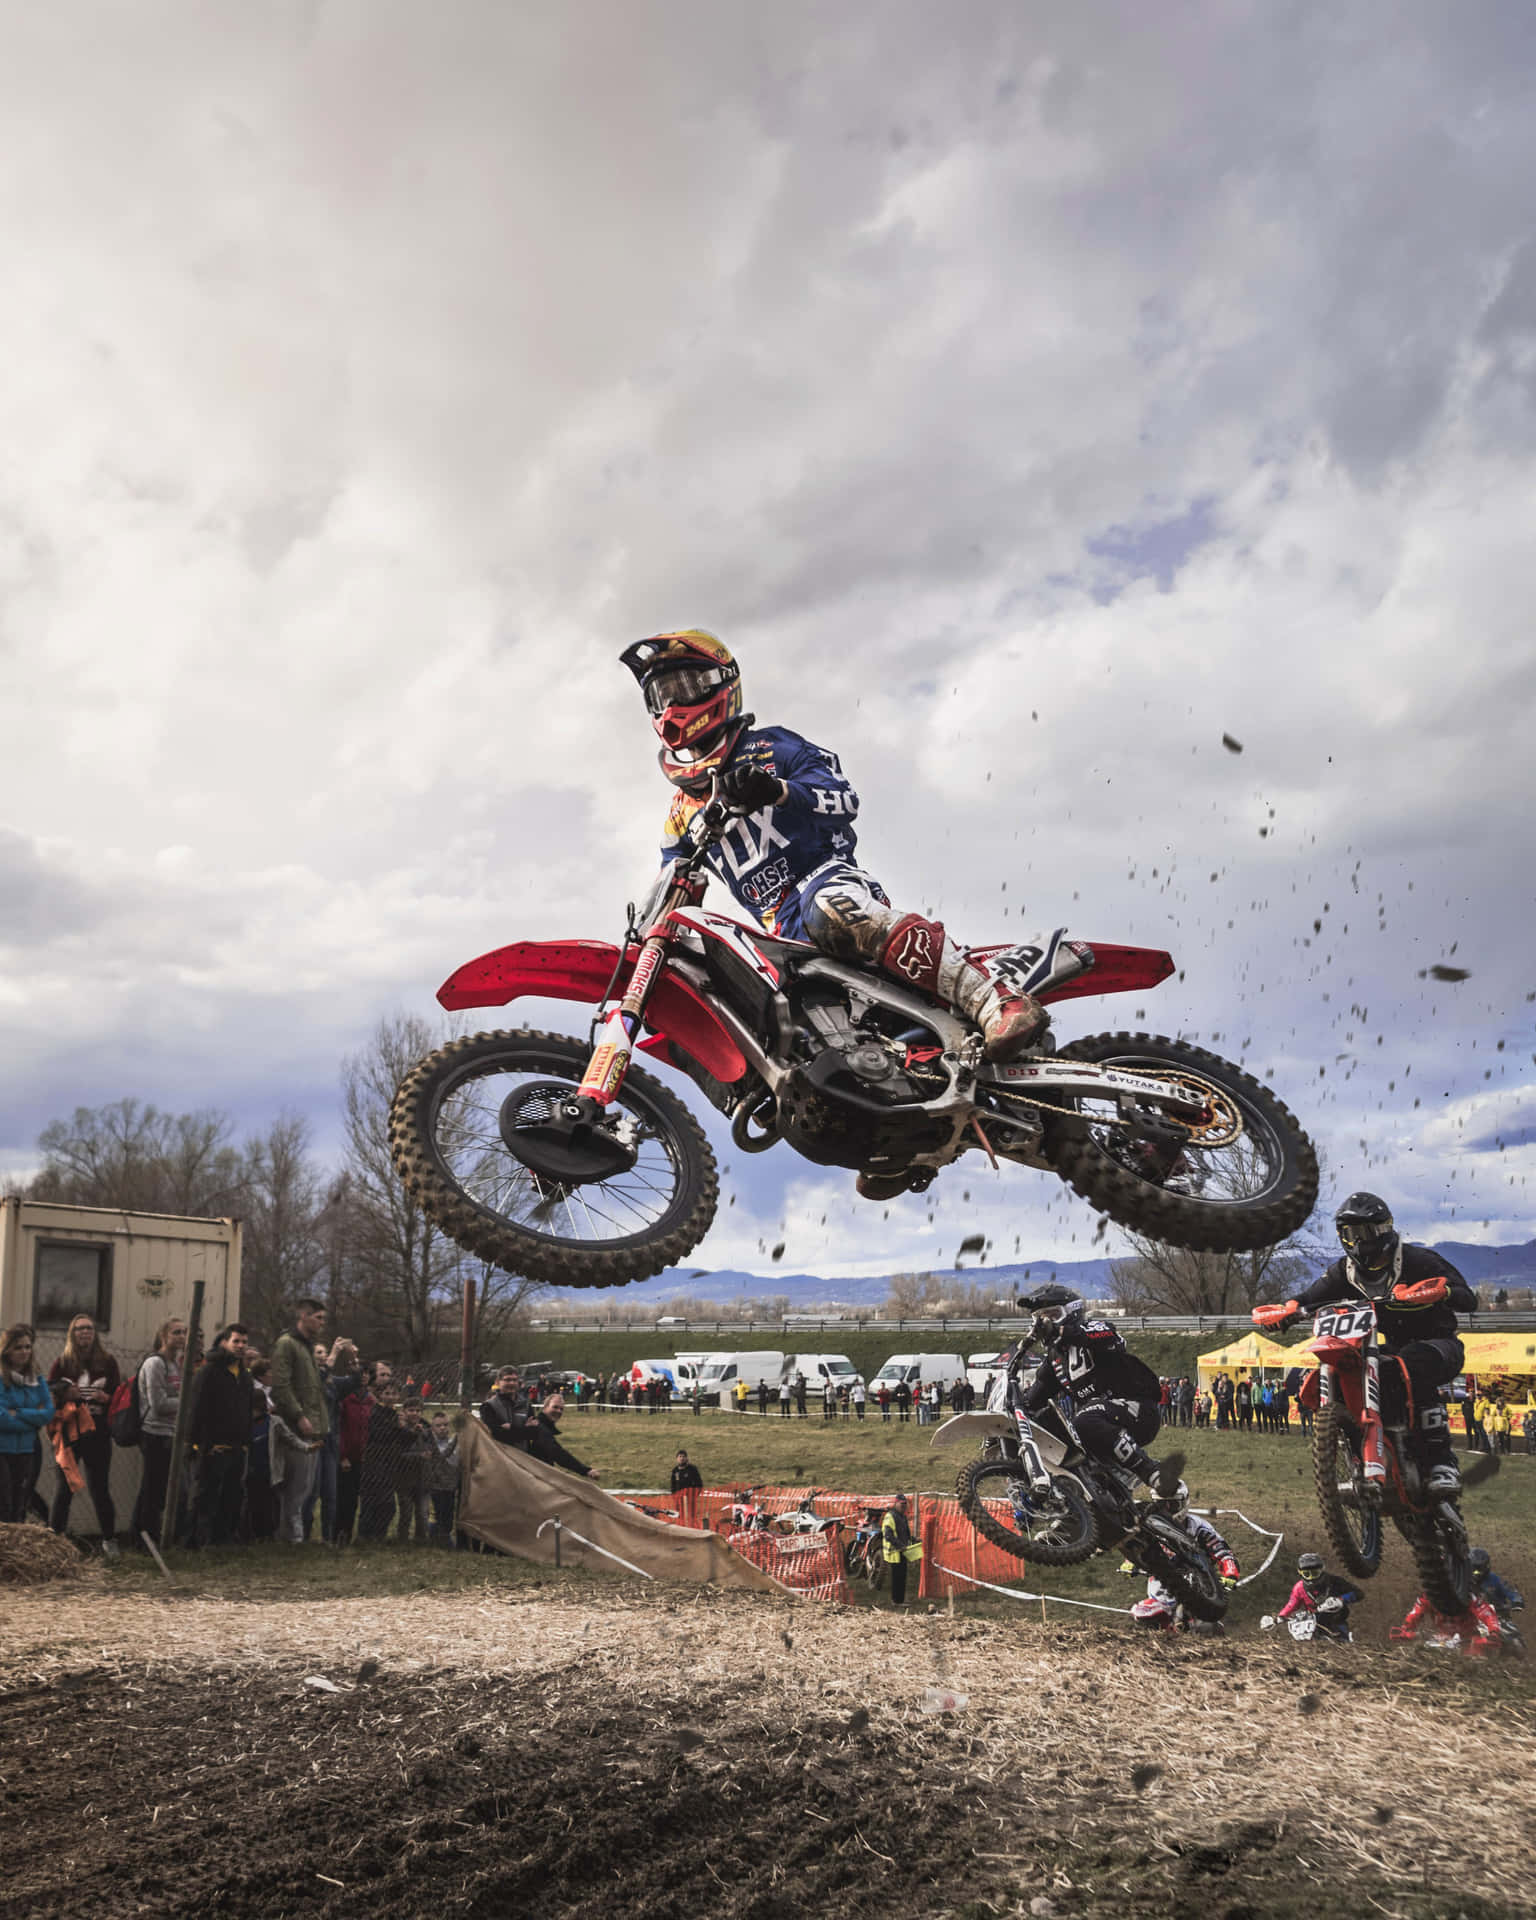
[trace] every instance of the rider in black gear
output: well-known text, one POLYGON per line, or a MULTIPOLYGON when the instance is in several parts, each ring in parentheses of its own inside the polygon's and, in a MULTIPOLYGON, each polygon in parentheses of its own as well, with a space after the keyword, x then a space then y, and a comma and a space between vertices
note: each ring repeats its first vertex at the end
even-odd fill
MULTIPOLYGON (((1402 1360, 1411 1388, 1421 1460, 1428 1470, 1426 1489, 1433 1496, 1455 1499, 1462 1488, 1439 1388, 1463 1370, 1465 1355, 1457 1330, 1457 1312, 1475 1312, 1478 1297, 1457 1269, 1429 1248, 1402 1242, 1387 1204, 1372 1193, 1353 1193, 1336 1213, 1336 1225, 1345 1253, 1317 1281, 1282 1306, 1256 1308, 1254 1321, 1269 1328, 1282 1327, 1299 1313, 1361 1297, 1372 1300, 1384 1349, 1402 1360)), ((1403 1384, 1396 1368, 1383 1368, 1384 1416, 1392 1422, 1404 1418, 1403 1384)))
POLYGON ((1485 1548, 1473 1548, 1470 1553, 1470 1563, 1475 1594, 1493 1607, 1501 1621, 1508 1621, 1513 1611, 1523 1609, 1523 1596, 1517 1588, 1492 1571, 1491 1557, 1485 1548))
POLYGON ((1021 1399, 1026 1411, 1035 1412, 1064 1392, 1072 1395, 1075 1423, 1086 1451, 1104 1465, 1123 1470, 1169 1499, 1180 1500, 1186 1494, 1175 1467, 1153 1460, 1144 1449, 1160 1429, 1159 1381, 1150 1368, 1130 1353, 1119 1333, 1105 1321, 1083 1319, 1083 1301, 1074 1291, 1054 1283, 1020 1296, 1017 1305, 1034 1313, 1028 1338, 1045 1349, 1045 1359, 1021 1399))

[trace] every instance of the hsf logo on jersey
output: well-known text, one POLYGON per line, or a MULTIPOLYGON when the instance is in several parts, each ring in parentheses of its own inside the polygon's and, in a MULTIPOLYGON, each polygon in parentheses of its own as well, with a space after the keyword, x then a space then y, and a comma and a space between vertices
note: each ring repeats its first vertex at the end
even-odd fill
POLYGON ((768 913, 776 907, 790 883, 790 871, 788 859, 782 857, 771 862, 760 872, 749 875, 740 882, 739 892, 744 901, 760 915, 768 913))

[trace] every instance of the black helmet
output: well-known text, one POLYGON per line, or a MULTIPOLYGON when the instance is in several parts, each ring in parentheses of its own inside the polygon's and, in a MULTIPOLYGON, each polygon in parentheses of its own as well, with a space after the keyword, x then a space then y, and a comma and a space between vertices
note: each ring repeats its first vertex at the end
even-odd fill
POLYGON ((1300 1556, 1297 1565, 1303 1582, 1309 1585, 1313 1584, 1325 1570, 1325 1564, 1322 1556, 1314 1552, 1307 1552, 1300 1556))
POLYGON ((1470 1567, 1474 1580, 1483 1580, 1491 1571, 1491 1558, 1487 1549, 1473 1548, 1469 1554, 1470 1567))
POLYGON ((1082 1297, 1071 1289, 1057 1283, 1050 1283, 1018 1297, 1018 1308, 1033 1315, 1029 1338, 1053 1345, 1069 1326, 1080 1323, 1083 1306, 1082 1297))
POLYGON ((1350 1195, 1336 1213, 1335 1221, 1340 1241, 1362 1274, 1373 1277, 1383 1276, 1392 1265, 1399 1243, 1390 1209, 1382 1199, 1367 1192, 1357 1192, 1350 1195))

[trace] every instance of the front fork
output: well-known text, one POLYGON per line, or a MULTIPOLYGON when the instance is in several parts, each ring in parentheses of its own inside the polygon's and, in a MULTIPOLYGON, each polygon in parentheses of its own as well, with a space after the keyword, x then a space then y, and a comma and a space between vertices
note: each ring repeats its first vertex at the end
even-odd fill
POLYGON ((612 1004, 599 1029, 596 1044, 573 1099, 576 1104, 590 1103, 583 1108, 583 1117, 595 1117, 595 1110, 608 1107, 618 1094, 628 1070, 647 1003, 659 977, 666 954, 667 936, 658 929, 665 924, 665 913, 643 941, 627 989, 620 1000, 612 1004))

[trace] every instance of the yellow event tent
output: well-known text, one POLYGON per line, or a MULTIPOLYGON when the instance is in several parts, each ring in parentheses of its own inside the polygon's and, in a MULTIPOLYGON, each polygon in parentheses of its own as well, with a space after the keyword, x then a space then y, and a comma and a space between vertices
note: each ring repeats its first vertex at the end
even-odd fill
POLYGON ((1312 1365, 1311 1356, 1302 1348, 1284 1346, 1253 1330, 1222 1347, 1197 1358, 1198 1384, 1202 1389, 1209 1389, 1216 1375, 1225 1371, 1234 1381, 1242 1374, 1257 1370, 1283 1373, 1295 1365, 1312 1365))
POLYGON ((1519 1409, 1536 1401, 1536 1332, 1505 1332, 1501 1333, 1463 1333, 1461 1337, 1465 1351, 1465 1373, 1473 1379, 1480 1390, 1505 1400, 1512 1408, 1519 1409))
MULTIPOLYGON (((1466 1356, 1465 1370, 1480 1390, 1504 1398, 1515 1411, 1536 1402, 1536 1332, 1474 1333, 1461 1334, 1466 1356)), ((1243 1373, 1281 1373, 1296 1365, 1307 1367, 1313 1363, 1305 1341, 1287 1348, 1254 1331, 1198 1358, 1198 1385, 1207 1390, 1218 1372, 1226 1372, 1234 1381, 1243 1373)))

